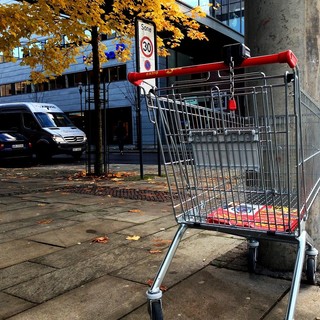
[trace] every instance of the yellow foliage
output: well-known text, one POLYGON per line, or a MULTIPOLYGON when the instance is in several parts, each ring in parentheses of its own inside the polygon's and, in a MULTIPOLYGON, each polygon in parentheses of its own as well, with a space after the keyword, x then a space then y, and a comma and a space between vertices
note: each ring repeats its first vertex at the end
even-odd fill
MULTIPOLYGON (((109 0, 38 0, 32 4, 24 1, 0 5, 0 26, 1 30, 0 39, 0 51, 8 61, 13 58, 13 49, 23 45, 24 56, 20 64, 30 66, 32 70, 31 80, 35 82, 45 81, 49 77, 60 75, 73 63, 81 48, 90 45, 90 38, 87 33, 96 26, 101 34, 111 34, 116 31, 118 41, 126 44, 126 48, 115 53, 118 60, 124 62, 131 59, 131 41, 134 37, 135 29, 134 21, 136 17, 146 18, 155 22, 158 35, 157 40, 158 54, 163 56, 168 55, 168 49, 179 46, 184 37, 202 40, 207 39, 204 33, 200 31, 200 24, 193 19, 205 16, 201 8, 197 7, 184 13, 178 3, 173 0, 162 1, 158 0, 114 0, 112 7, 109 0), (62 46, 62 36, 67 40, 62 46)), ((106 48, 100 45, 100 63, 107 62, 106 56, 102 53, 106 48)))

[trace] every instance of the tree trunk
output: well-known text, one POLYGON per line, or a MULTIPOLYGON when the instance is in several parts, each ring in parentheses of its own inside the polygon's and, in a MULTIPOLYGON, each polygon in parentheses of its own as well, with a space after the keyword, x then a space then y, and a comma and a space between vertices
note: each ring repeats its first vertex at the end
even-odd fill
POLYGON ((93 61, 92 59, 93 67, 93 88, 94 92, 95 120, 94 124, 96 129, 95 132, 95 155, 94 170, 94 174, 98 176, 104 174, 103 155, 103 143, 102 120, 101 104, 100 95, 100 70, 99 47, 98 49, 99 43, 99 35, 97 27, 92 27, 92 55, 93 61))

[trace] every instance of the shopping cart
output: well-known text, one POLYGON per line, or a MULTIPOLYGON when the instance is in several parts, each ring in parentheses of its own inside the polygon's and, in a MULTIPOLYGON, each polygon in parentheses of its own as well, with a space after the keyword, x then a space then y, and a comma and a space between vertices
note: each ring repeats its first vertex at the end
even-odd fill
POLYGON ((316 134, 320 124, 320 109, 299 89, 299 77, 296 58, 290 50, 276 54, 251 58, 244 55, 234 58, 231 54, 222 62, 141 73, 129 73, 128 80, 139 86, 145 79, 184 75, 186 80, 174 82, 166 87, 143 89, 150 119, 155 125, 161 145, 162 154, 175 217, 179 227, 151 287, 147 293, 150 319, 163 319, 160 287, 182 237, 187 228, 213 230, 244 237, 248 240, 248 268, 253 273, 256 268, 259 239, 296 243, 298 248, 287 311, 285 319, 293 319, 294 311, 305 260, 306 276, 309 283, 316 284, 317 251, 305 229, 308 215, 320 188, 320 142, 316 134), (262 65, 277 64, 289 65, 289 70, 279 75, 267 75, 261 72, 262 65))

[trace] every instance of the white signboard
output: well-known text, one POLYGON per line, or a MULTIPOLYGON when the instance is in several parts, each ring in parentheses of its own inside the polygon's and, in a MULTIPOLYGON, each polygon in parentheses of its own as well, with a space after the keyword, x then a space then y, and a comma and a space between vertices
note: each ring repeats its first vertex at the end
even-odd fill
MULTIPOLYGON (((154 24, 143 20, 137 20, 137 37, 136 37, 138 52, 137 51, 138 64, 138 71, 143 72, 156 71, 156 35, 155 37, 156 32, 154 24)), ((141 85, 147 92, 156 85, 155 79, 146 79, 141 85)), ((142 95, 144 92, 142 89, 142 95)))

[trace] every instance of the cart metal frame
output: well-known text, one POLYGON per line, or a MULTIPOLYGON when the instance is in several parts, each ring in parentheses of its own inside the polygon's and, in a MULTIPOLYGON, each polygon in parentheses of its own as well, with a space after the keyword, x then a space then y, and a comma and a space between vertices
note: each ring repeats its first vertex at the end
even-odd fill
POLYGON ((320 109, 300 90, 297 60, 291 50, 271 55, 243 59, 235 67, 232 56, 228 63, 221 62, 141 73, 129 73, 128 80, 139 87, 144 79, 188 75, 190 79, 176 82, 166 88, 154 88, 144 93, 151 122, 155 125, 161 144, 161 150, 175 217, 179 227, 147 295, 151 319, 163 319, 160 287, 185 231, 189 228, 212 230, 245 237, 248 241, 248 267, 251 272, 255 271, 259 239, 296 243, 298 248, 287 311, 285 319, 293 319, 304 263, 306 256, 306 275, 309 283, 316 284, 315 278, 318 252, 305 228, 308 216, 320 187, 320 142, 313 139, 320 124, 320 109), (288 65, 292 69, 279 75, 267 75, 260 70, 263 66, 278 63, 288 65), (196 78, 197 73, 206 76, 196 78))

